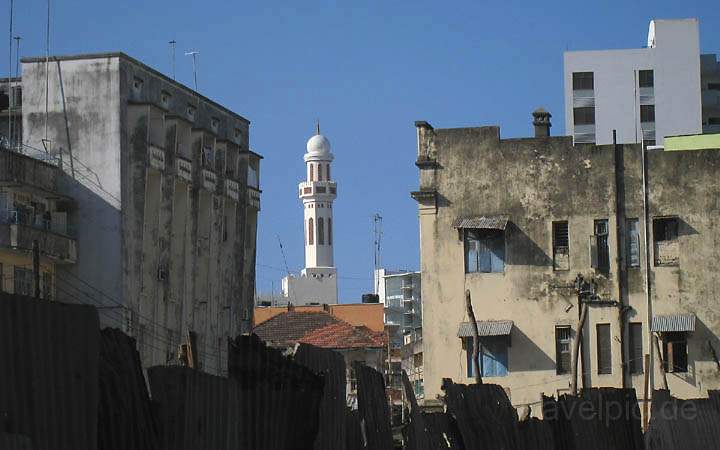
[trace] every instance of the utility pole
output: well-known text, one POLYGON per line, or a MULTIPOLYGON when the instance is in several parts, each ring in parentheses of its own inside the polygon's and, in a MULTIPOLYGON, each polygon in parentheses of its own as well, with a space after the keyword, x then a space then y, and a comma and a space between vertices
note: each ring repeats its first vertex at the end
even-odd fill
POLYGON ((34 240, 32 246, 32 255, 33 271, 34 291, 34 295, 35 299, 40 299, 40 261, 39 244, 38 240, 34 240))
POLYGON ((196 92, 198 91, 197 74, 197 63, 196 58, 199 53, 199 51, 190 51, 185 53, 186 56, 192 56, 193 66, 194 84, 194 88, 196 92))
MULTIPOLYGON (((378 213, 373 214, 373 232, 374 240, 373 244, 374 256, 374 268, 375 288, 374 293, 379 294, 379 282, 378 270, 380 269, 381 259, 381 254, 380 256, 381 249, 382 227, 382 216, 378 213)), ((319 122, 318 124, 318 131, 319 129, 319 122)))
POLYGON ((10 39, 9 40, 9 52, 8 59, 9 57, 8 74, 8 134, 7 136, 8 140, 8 145, 10 145, 10 141, 12 132, 11 127, 11 110, 10 106, 12 106, 12 51, 13 29, 13 16, 14 0, 10 0, 9 30, 10 39))
POLYGON ((176 44, 176 40, 172 40, 168 42, 171 46, 171 63, 172 77, 174 81, 176 78, 175 62, 176 44))

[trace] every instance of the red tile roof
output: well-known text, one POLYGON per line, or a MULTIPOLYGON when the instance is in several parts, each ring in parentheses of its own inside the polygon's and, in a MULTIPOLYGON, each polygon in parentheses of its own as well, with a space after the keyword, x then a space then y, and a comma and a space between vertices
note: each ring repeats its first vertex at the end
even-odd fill
POLYGON ((385 334, 381 332, 375 332, 364 326, 354 326, 325 312, 304 312, 291 311, 278 315, 254 328, 253 332, 264 341, 272 346, 281 347, 293 345, 297 343, 305 343, 324 348, 338 349, 357 348, 377 348, 386 346, 385 334))

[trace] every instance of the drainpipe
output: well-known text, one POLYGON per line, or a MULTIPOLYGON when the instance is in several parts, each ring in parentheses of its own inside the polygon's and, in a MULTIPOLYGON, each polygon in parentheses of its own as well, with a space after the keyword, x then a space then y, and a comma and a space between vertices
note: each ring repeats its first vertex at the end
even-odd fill
POLYGON ((614 128, 613 133, 615 184, 615 208, 617 255, 616 259, 618 278, 618 301, 620 306, 618 310, 618 319, 620 334, 620 349, 621 361, 620 365, 622 385, 623 389, 628 387, 628 373, 627 354, 625 346, 626 324, 625 315, 629 308, 626 303, 627 281, 627 273, 625 259, 626 257, 623 245, 625 241, 625 210, 624 161, 624 148, 617 143, 617 134, 614 128))
MULTIPOLYGON (((647 342, 647 346, 650 357, 650 361, 654 361, 654 355, 655 349, 653 335, 650 329, 652 322, 651 281, 650 278, 651 256, 650 250, 649 227, 650 216, 649 211, 648 178, 648 166, 646 150, 644 144, 641 143, 642 188, 643 198, 643 207, 645 259, 645 268, 644 272, 645 282, 646 304, 647 342)), ((653 363, 643 369, 650 371, 650 385, 654 388, 654 374, 653 363)))

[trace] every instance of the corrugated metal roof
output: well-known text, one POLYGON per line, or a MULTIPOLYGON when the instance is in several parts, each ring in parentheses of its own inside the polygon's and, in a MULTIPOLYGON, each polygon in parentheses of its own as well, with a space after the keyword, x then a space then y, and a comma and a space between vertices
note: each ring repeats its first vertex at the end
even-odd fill
POLYGON ((695 320, 696 318, 695 314, 678 314, 674 315, 654 316, 652 321, 651 332, 691 332, 695 330, 695 320))
MULTIPOLYGON (((504 336, 509 335, 513 326, 513 321, 507 320, 502 320, 498 321, 477 321, 479 336, 504 336)), ((471 324, 470 322, 461 322, 458 332, 458 337, 471 337, 473 334, 471 324)))
POLYGON ((456 219, 453 223, 453 227, 458 228, 490 229, 506 230, 505 229, 510 216, 504 215, 496 215, 494 216, 486 216, 464 217, 456 219))

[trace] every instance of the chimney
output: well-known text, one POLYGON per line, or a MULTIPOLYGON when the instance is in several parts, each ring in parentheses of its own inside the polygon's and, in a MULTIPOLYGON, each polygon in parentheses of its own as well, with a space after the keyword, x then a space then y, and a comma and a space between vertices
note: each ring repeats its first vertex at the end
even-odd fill
POLYGON ((546 137, 550 136, 550 129, 551 125, 550 118, 552 117, 550 113, 545 110, 545 109, 541 107, 532 112, 534 129, 536 138, 541 137, 546 137))

